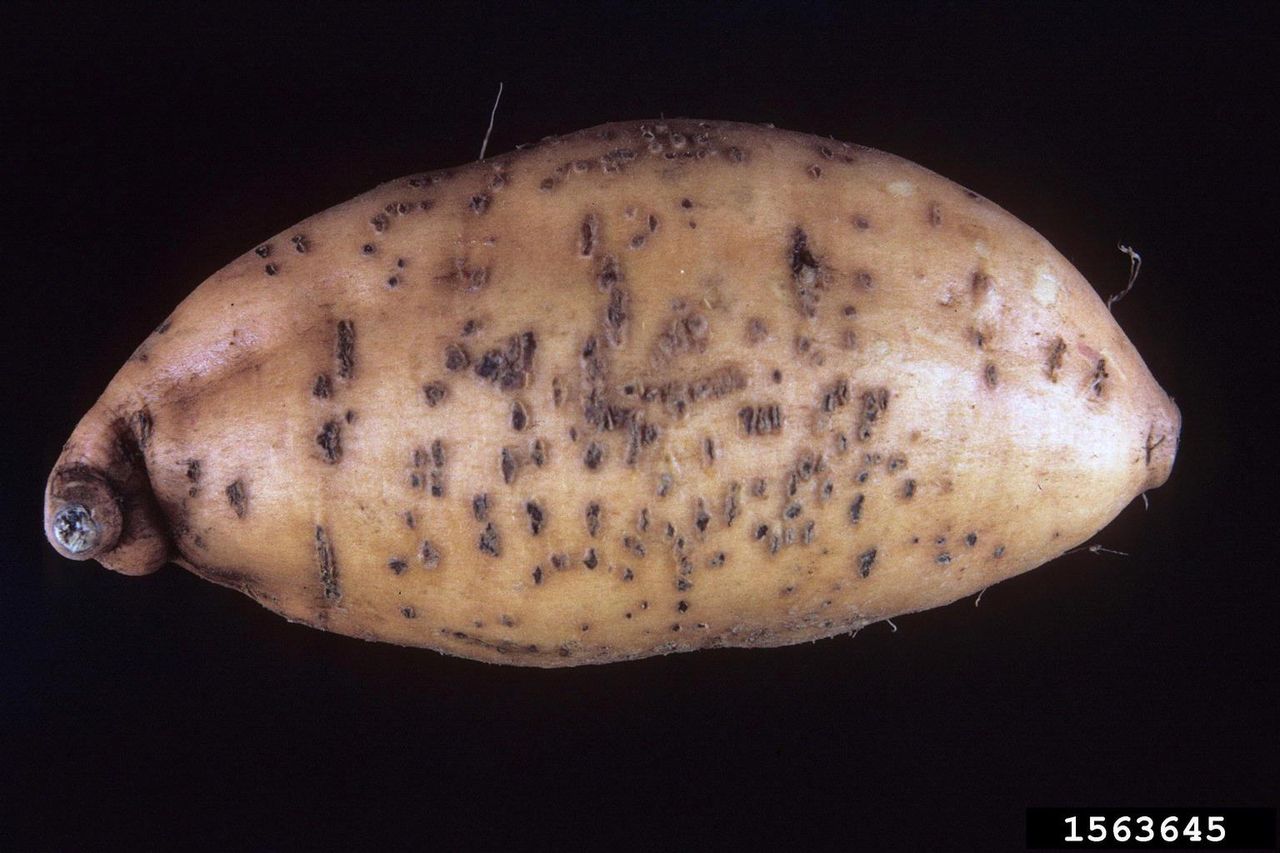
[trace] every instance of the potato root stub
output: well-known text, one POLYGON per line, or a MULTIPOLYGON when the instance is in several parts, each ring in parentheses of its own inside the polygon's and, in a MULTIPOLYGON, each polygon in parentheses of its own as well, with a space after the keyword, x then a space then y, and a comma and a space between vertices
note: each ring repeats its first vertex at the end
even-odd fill
POLYGON ((358 637, 424 647, 491 662, 544 666, 599 663, 716 646, 772 646, 812 640, 952 601, 1039 565, 1090 538, 1138 494, 1167 480, 1178 444, 1181 417, 1089 284, 1037 233, 990 202, 912 163, 864 147, 757 126, 687 119, 607 124, 454 169, 394 180, 268 239, 208 279, 143 343, 74 432, 48 481, 45 530, 59 553, 139 575, 170 561, 248 595, 291 620, 358 637))

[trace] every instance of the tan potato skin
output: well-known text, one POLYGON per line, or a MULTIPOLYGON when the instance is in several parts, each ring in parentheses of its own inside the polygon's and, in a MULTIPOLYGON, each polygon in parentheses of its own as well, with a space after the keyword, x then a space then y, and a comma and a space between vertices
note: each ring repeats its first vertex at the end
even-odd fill
POLYGON ((952 601, 1041 564, 1088 539, 1138 494, 1167 480, 1178 443, 1180 416, 1087 281, 1038 234, 990 202, 914 164, 881 152, 816 137, 737 123, 668 120, 604 125, 452 170, 393 181, 291 227, 228 265, 197 288, 121 370, 70 439, 49 480, 45 528, 59 552, 139 575, 170 561, 249 595, 292 620, 357 637, 417 646, 486 661, 541 666, 599 663, 712 646, 768 646, 808 641, 952 601), (75 554, 54 535, 57 511, 77 502, 91 515, 98 542, 75 554))

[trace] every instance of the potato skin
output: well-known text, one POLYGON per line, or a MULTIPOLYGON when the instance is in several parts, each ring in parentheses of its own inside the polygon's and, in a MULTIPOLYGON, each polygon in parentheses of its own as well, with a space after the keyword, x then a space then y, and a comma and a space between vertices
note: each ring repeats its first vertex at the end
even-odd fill
POLYGON ((728 122, 670 120, 607 124, 456 169, 397 179, 300 223, 249 251, 201 284, 134 354, 76 430, 49 479, 45 528, 60 553, 139 575, 171 561, 245 593, 292 620, 358 637, 430 648, 483 661, 540 666, 599 663, 714 646, 772 646, 812 640, 952 601, 1046 562, 1092 536, 1138 494, 1167 480, 1177 447, 1181 417, 1087 281, 1037 233, 983 198, 899 157, 829 139, 728 122), (91 516, 91 546, 73 554, 64 528, 91 516))

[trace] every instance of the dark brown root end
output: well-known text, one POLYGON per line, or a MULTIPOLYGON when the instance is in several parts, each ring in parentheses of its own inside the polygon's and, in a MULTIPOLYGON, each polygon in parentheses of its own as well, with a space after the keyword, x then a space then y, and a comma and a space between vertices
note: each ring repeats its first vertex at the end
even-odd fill
POLYGON ((79 425, 47 483, 43 525, 50 544, 64 557, 75 560, 95 559, 106 567, 125 574, 140 575, 156 571, 172 556, 169 527, 158 507, 147 474, 145 452, 127 422, 95 417, 93 412, 79 425))
POLYGON ((93 559, 113 549, 118 542, 122 528, 122 517, 118 496, 104 478, 83 465, 56 471, 51 479, 46 507, 46 533, 50 542, 63 556, 77 560, 93 559))

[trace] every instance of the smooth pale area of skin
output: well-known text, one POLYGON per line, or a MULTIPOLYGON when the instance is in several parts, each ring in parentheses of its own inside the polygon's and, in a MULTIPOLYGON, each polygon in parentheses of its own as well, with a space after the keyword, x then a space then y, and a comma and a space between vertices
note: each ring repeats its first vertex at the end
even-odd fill
POLYGON ((905 612, 942 605, 1041 564, 1092 536, 1138 494, 1167 479, 1178 437, 1179 415, 1086 280, 1037 233, 991 203, 899 157, 824 139, 742 124, 670 120, 605 125, 441 174, 438 184, 402 178, 297 224, 214 274, 174 311, 168 328, 147 340, 84 421, 99 425, 146 407, 153 421, 144 463, 178 563, 298 621, 343 633, 503 663, 552 666, 602 662, 717 645, 772 646, 826 637, 905 612), (627 430, 602 431, 585 420, 584 343, 596 337, 610 402, 642 410, 659 437, 626 465, 627 430), (727 368, 741 372, 746 385, 719 398, 690 401, 683 416, 621 391, 687 381, 727 368), (537 349, 522 388, 505 390, 475 374, 476 359, 529 330, 537 349), (606 255, 616 259, 627 301, 621 345, 606 343, 608 293, 597 284, 606 255), (705 344, 666 356, 659 337, 694 314, 706 323, 705 344), (748 436, 739 419, 743 406, 780 406, 781 432, 748 436), (437 440, 445 452, 441 498, 410 484, 436 468, 412 463, 437 440), (352 376, 337 377, 337 321, 355 324, 352 376), (884 388, 888 401, 865 442, 856 438, 866 395, 884 388), (341 426, 342 459, 329 465, 316 438, 328 420, 341 426), (819 267, 792 274, 798 228, 819 267), (472 364, 456 374, 445 369, 446 346, 465 345, 472 364), (317 549, 317 526, 333 549, 328 595, 317 549), (500 473, 503 447, 525 460, 509 485, 500 473), (850 400, 827 414, 822 399, 842 379, 850 400), (797 283, 818 288, 815 317, 802 310, 797 283), (478 549, 486 523, 499 533, 500 557, 478 549), (790 476, 806 458, 821 464, 788 495, 790 476), (448 398, 428 407, 423 384, 446 382, 448 398), (601 505, 599 533, 590 536, 584 516, 590 502, 601 505), (605 449, 597 471, 582 461, 591 441, 605 449), (488 522, 475 520, 472 498, 489 495, 488 522), (240 482, 246 511, 238 515, 226 490, 240 482), (619 148, 635 152, 613 172, 602 168, 619 148), (530 423, 515 432, 510 411, 519 400, 530 423), (311 393, 318 374, 332 377, 328 399, 311 393), (547 448, 543 466, 528 461, 535 438, 547 448), (529 501, 544 514, 539 533, 530 532, 529 501), (422 562, 424 540, 440 554, 437 566, 422 562), (793 541, 771 550, 772 535, 790 529, 793 541), (583 255, 584 222, 595 228, 590 254, 583 255), (1058 337, 1065 344, 1058 367, 1048 364, 1058 337), (475 269, 488 270, 482 286, 468 288, 475 269))

